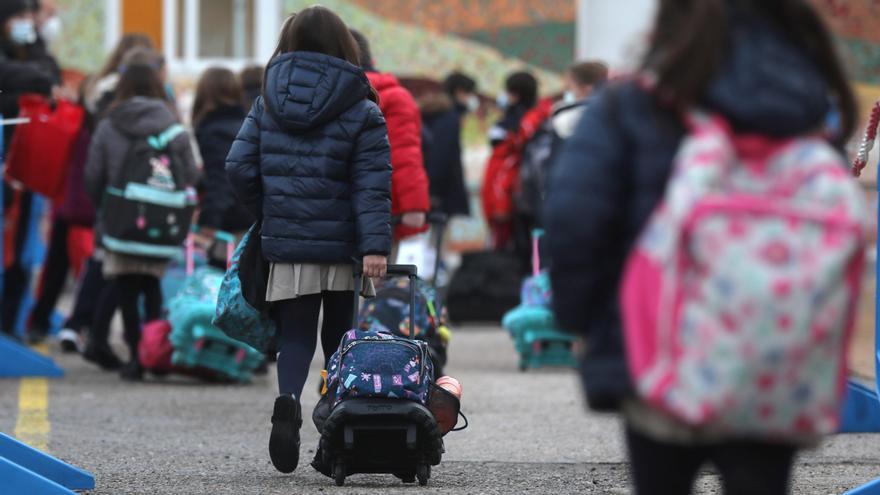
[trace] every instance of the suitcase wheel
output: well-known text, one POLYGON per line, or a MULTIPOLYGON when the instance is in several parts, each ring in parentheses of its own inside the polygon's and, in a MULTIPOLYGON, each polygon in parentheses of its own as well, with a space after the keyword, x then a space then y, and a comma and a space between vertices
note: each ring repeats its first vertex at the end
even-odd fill
POLYGON ((428 464, 419 464, 417 468, 417 473, 416 473, 418 480, 420 486, 426 486, 430 477, 431 469, 428 464))
POLYGON ((335 485, 340 487, 344 485, 346 476, 346 470, 344 464, 340 463, 336 463, 333 470, 335 485))

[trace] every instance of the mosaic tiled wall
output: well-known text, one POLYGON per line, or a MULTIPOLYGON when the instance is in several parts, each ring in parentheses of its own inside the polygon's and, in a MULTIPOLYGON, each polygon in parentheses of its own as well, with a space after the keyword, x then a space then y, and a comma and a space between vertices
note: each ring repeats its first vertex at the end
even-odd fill
MULTIPOLYGON (((320 3, 334 10, 352 27, 361 31, 370 39, 377 65, 380 69, 406 76, 439 79, 452 70, 462 70, 475 76, 484 92, 493 93, 500 87, 507 72, 525 67, 535 72, 547 92, 559 89, 559 73, 572 60, 574 45, 574 1, 510 0, 506 1, 430 0, 325 0, 320 3)), ((283 7, 285 14, 313 5, 315 0, 284 0, 283 7)))
MULTIPOLYGON (((386 70, 412 75, 439 77, 450 70, 460 68, 477 74, 485 89, 496 88, 507 71, 515 67, 536 68, 548 87, 558 83, 558 74, 573 57, 575 0, 326 0, 321 3, 339 12, 348 23, 362 30, 372 38, 380 65, 386 70)), ((880 0, 811 0, 829 21, 838 37, 855 81, 880 86, 880 0)), ((57 0, 64 24, 62 37, 52 48, 66 67, 89 71, 98 69, 103 58, 104 0, 57 0)), ((316 0, 283 0, 283 15, 313 4, 316 0)))
POLYGON ((854 79, 863 83, 880 84, 880 0, 812 0, 813 4, 820 9, 837 35, 851 72, 854 79))
POLYGON ((104 10, 104 0, 58 0, 58 6, 63 25, 61 38, 51 48, 65 68, 72 68, 85 72, 90 72, 99 69, 103 60, 104 52, 103 38, 105 29, 104 10))

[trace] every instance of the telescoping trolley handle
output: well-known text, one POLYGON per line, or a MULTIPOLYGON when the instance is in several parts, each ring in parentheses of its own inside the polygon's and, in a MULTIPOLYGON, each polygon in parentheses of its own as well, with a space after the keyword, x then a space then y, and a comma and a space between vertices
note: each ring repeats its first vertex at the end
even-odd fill
MULTIPOLYGON (((416 292, 416 279, 418 275, 418 270, 416 265, 400 265, 392 264, 387 266, 386 274, 390 276, 406 276, 409 280, 409 292, 410 302, 409 306, 410 334, 415 339, 415 314, 416 292)), ((352 324, 353 329, 358 327, 359 311, 359 302, 362 283, 363 271, 363 267, 360 261, 355 263, 354 272, 355 285, 352 324)))

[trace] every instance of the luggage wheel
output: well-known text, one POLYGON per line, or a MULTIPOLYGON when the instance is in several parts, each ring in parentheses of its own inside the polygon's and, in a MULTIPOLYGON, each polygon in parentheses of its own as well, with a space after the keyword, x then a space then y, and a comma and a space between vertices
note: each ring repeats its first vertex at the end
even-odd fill
POLYGON ((346 476, 346 470, 344 464, 338 461, 334 466, 333 471, 335 485, 340 487, 344 485, 346 476))
POLYGON ((427 464, 418 464, 416 475, 420 486, 426 486, 430 477, 431 471, 431 467, 427 464))

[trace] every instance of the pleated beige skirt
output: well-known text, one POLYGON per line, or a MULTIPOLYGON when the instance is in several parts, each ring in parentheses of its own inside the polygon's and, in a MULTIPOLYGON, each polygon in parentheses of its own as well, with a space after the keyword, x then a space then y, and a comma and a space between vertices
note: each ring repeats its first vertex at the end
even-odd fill
MULTIPOLYGON (((345 264, 283 263, 272 263, 270 267, 267 286, 266 301, 272 302, 296 298, 303 295, 318 294, 324 291, 354 291, 353 266, 345 264)), ((361 295, 365 297, 373 297, 376 293, 371 279, 364 277, 360 289, 361 295)))

